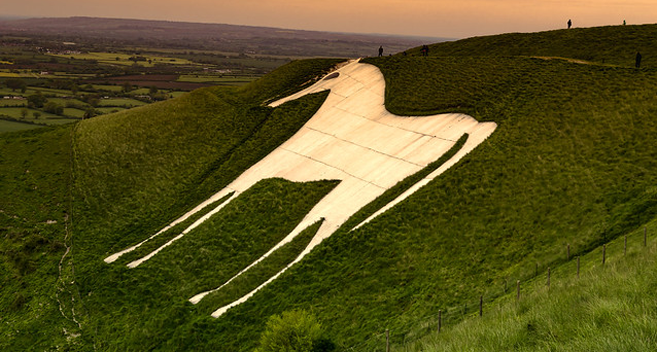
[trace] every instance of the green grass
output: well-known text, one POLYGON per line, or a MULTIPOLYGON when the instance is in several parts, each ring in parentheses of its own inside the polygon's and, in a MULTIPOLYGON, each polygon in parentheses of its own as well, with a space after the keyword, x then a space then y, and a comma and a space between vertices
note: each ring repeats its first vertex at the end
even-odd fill
POLYGON ((66 337, 62 332, 62 328, 75 332, 75 325, 70 320, 61 318, 56 294, 63 300, 71 300, 68 287, 60 285, 58 279, 58 264, 65 251, 65 235, 67 214, 71 214, 70 191, 70 138, 72 125, 55 128, 44 128, 28 131, 2 134, 0 140, 0 234, 0 281, 3 292, 0 296, 0 349, 5 350, 23 349, 17 346, 33 349, 47 349, 54 345, 66 343, 66 337))
POLYGON ((96 90, 101 91, 120 92, 124 89, 123 88, 121 85, 97 85, 92 85, 92 87, 96 90))
MULTIPOLYGON (((148 349, 155 345, 170 346, 145 337, 167 325, 171 336, 179 336, 179 313, 204 325, 210 323, 209 310, 198 315, 186 300, 193 294, 218 284, 290 231, 301 218, 334 184, 329 182, 294 184, 279 180, 267 181, 236 200, 220 217, 227 221, 213 220, 216 228, 227 232, 220 238, 210 228, 200 229, 181 240, 183 245, 144 265, 145 269, 129 270, 121 265, 107 265, 99 259, 114 250, 121 249, 150 234, 223 186, 290 136, 313 114, 325 98, 325 94, 313 95, 276 109, 260 107, 260 102, 222 89, 206 89, 183 95, 178 99, 109 116, 96 117, 71 126, 40 134, 3 134, 1 138, 2 188, 2 230, 17 240, 2 248, 3 261, 2 284, 16 295, 2 294, 1 349, 46 349, 55 345, 83 350, 94 344, 102 348, 148 349), (62 220, 49 227, 55 230, 59 244, 50 244, 56 239, 30 240, 31 233, 39 234, 44 220, 29 213, 54 207, 56 215, 48 218, 62 220), (26 250, 42 252, 41 245, 56 248, 52 255, 39 255, 43 263, 21 255, 21 242, 32 240, 26 250), (63 254, 61 246, 65 241, 76 245, 64 262, 61 284, 57 284, 57 264, 63 254), (181 260, 197 253, 207 253, 206 260, 180 261, 181 267, 169 265, 168 260, 181 260), (122 307, 150 301, 148 309, 125 314, 122 307), (66 209, 73 240, 64 238, 62 207, 66 209), (134 321, 150 311, 165 320, 143 320, 144 325, 136 326, 134 321), (162 275, 150 275, 149 265, 159 267, 158 260, 164 260, 162 275), (12 271, 14 266, 25 271, 26 279, 17 280, 12 271), (252 236, 259 235, 260 240, 246 236, 244 222, 249 222, 252 236), (179 276, 190 270, 206 273, 203 278, 193 275, 179 276), (38 195, 44 191, 55 192, 47 202, 38 195), (260 214, 269 215, 255 222, 249 220, 260 214), (14 216, 27 222, 18 228, 14 216), (229 244, 239 252, 222 251, 229 244), (114 339, 117 329, 122 330, 122 339, 114 339), (22 228, 33 232, 11 235, 22 228), (232 260, 217 260, 219 252, 232 260), (72 311, 81 327, 72 322, 72 311), (189 245, 203 247, 189 252, 189 245), (220 241, 209 248, 208 240, 220 241), (62 148, 73 144, 74 152, 62 148), (169 284, 191 280, 181 286, 169 284), (35 175, 41 183, 29 182, 35 175), (60 303, 66 317, 58 313, 60 303), (51 161, 56 166, 45 170, 51 161), (160 294, 152 295, 154 286, 160 294), (41 166, 32 170, 33 162, 41 166), (116 285, 122 281, 129 286, 116 285)), ((291 69, 308 79, 318 76, 331 62, 290 65, 291 69)), ((269 83, 270 89, 288 89, 284 84, 269 83)))
MULTIPOLYGON (((65 341, 60 328, 69 321, 54 314, 42 323, 37 344, 16 332, 35 327, 37 314, 19 310, 0 321, 0 341, 15 349, 45 349, 57 343, 71 349, 252 351, 269 316, 297 308, 314 312, 330 337, 341 349, 360 346, 390 328, 394 341, 417 340, 417 323, 445 309, 476 301, 483 291, 491 301, 506 283, 531 279, 538 268, 568 266, 562 250, 570 243, 573 256, 594 252, 600 245, 643 227, 657 216, 657 160, 653 141, 657 138, 656 102, 657 71, 647 59, 642 70, 605 58, 613 43, 595 46, 597 38, 624 39, 619 48, 625 53, 651 36, 657 26, 629 27, 508 35, 523 45, 517 54, 505 46, 506 35, 435 45, 429 58, 397 56, 366 60, 382 69, 386 80, 386 108, 399 115, 425 115, 440 112, 462 112, 499 125, 493 135, 454 167, 404 201, 356 231, 340 229, 301 261, 249 300, 216 320, 208 316, 215 307, 191 304, 186 300, 201 290, 215 288, 285 235, 333 184, 329 182, 294 184, 280 180, 267 180, 237 199, 210 221, 137 269, 103 263, 102 258, 146 238, 220 189, 296 132, 324 101, 326 93, 307 96, 272 110, 263 104, 306 86, 335 64, 335 60, 296 61, 246 86, 201 89, 168 101, 79 122, 71 136, 69 126, 39 134, 3 133, 2 162, 15 165, 3 171, 4 179, 21 180, 25 160, 45 165, 61 147, 30 154, 30 148, 45 143, 73 145, 73 163, 58 165, 40 181, 59 191, 66 166, 73 169, 71 224, 75 278, 66 288, 77 300, 65 303, 66 313, 75 307, 81 326, 80 337, 65 341), (560 46, 590 52, 592 64, 531 58, 537 56, 583 57, 556 49, 560 46), (33 136, 25 139, 4 139, 14 135, 33 136), (627 38, 626 30, 638 31, 627 38)), ((222 294, 214 298, 220 304, 248 290, 295 255, 306 236, 222 294)), ((41 207, 42 198, 24 189, 16 196, 3 188, 12 203, 1 207, 19 215, 41 207)), ((615 332, 616 314, 633 315, 636 309, 599 304, 594 311, 601 316, 601 338, 615 332)), ((39 271, 30 280, 37 302, 53 302, 52 278, 39 271)), ((535 315, 539 332, 551 323, 569 330, 568 319, 550 321, 535 315)), ((67 204, 67 194, 59 192, 46 205, 67 204)), ((632 276, 652 289, 651 273, 632 276)), ((3 228, 13 227, 14 216, 5 216, 0 223, 3 228)), ((654 309, 646 309, 646 327, 654 321, 654 309)), ((618 340, 631 341, 632 333, 619 332, 618 340)), ((546 349, 558 349, 559 340, 545 342, 546 349)), ((17 298, 2 294, 3 307, 17 298)), ((22 244, 12 243, 12 252, 22 251, 22 244)), ((626 292, 609 290, 611 297, 626 292)), ((22 227, 32 229, 30 219, 22 227)))
POLYGON ((95 108, 95 110, 103 114, 106 114, 115 113, 127 110, 127 109, 120 107, 98 107, 100 108, 95 108))
MULTIPOLYGON (((72 58, 78 60, 95 60, 100 63, 112 65, 120 65, 129 66, 134 64, 134 61, 130 60, 132 55, 117 53, 91 52, 87 53, 66 55, 59 55, 51 54, 51 56, 63 58, 72 58)), ((184 59, 149 55, 140 55, 153 62, 143 61, 138 62, 140 65, 146 67, 152 67, 157 63, 161 62, 174 65, 196 65, 192 62, 184 59)))
POLYGON ((63 115, 80 119, 84 117, 85 113, 85 111, 79 109, 73 108, 64 108, 63 113, 63 115))
MULTIPOLYGON (((496 56, 500 57, 535 56, 558 57, 589 61, 625 67, 634 67, 636 52, 641 52, 643 57, 642 66, 649 67, 657 67, 657 50, 652 43, 653 38, 657 35, 657 26, 651 25, 642 25, 613 26, 589 28, 577 28, 534 33, 513 33, 494 36, 475 37, 453 42, 439 43, 430 46, 430 56, 485 57, 496 56)), ((419 47, 408 51, 409 54, 419 56, 419 47)))
POLYGON ((312 239, 322 222, 318 223, 306 229, 301 233, 292 241, 286 244, 273 253, 268 257, 241 275, 221 289, 207 295, 199 304, 199 308, 208 311, 212 311, 231 303, 250 292, 271 277, 276 274, 295 259, 306 247, 312 239))
POLYGON ((0 108, 0 114, 8 116, 15 119, 22 119, 22 110, 27 110, 28 114, 25 119, 27 121, 31 121, 38 122, 46 124, 47 122, 46 120, 59 117, 59 116, 35 109, 19 107, 8 107, 4 108, 0 108), (33 113, 36 112, 42 115, 38 119, 34 119, 33 113))
POLYGON ((228 85, 244 85, 254 81, 259 77, 249 76, 234 76, 232 77, 229 75, 182 75, 178 79, 178 81, 183 82, 208 83, 225 86, 228 85))
MULTIPOLYGON (((653 303, 654 289, 657 284, 656 258, 657 248, 654 241, 655 226, 652 221, 648 248, 643 246, 643 228, 629 235, 627 254, 624 254, 624 238, 620 238, 608 245, 605 265, 601 263, 601 248, 582 257, 579 280, 575 260, 551 273, 549 289, 546 273, 529 283, 524 283, 520 301, 516 302, 515 292, 484 308, 483 318, 471 316, 455 326, 444 326, 440 334, 433 333, 418 341, 396 345, 393 351, 498 351, 506 350, 527 351, 582 351, 586 350, 651 351, 657 343, 657 311, 653 303)), ((433 327, 437 326, 434 320, 433 327)))
POLYGON ((133 107, 147 105, 144 102, 132 99, 122 98, 112 98, 108 99, 101 99, 99 105, 99 106, 104 107, 133 107))
POLYGON ((4 99, 0 100, 0 107, 20 107, 27 106, 27 104, 26 100, 25 100, 4 99))
POLYGON ((29 124, 19 122, 4 120, 0 119, 0 133, 9 132, 13 132, 33 129, 43 127, 39 125, 29 124))

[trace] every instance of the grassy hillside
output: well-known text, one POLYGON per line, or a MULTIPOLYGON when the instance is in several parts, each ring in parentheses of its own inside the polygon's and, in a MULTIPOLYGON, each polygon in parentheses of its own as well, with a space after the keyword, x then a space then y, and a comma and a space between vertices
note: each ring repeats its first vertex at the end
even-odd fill
MULTIPOLYGON (((657 278, 654 236, 649 236, 648 247, 643 244, 643 229, 629 234, 625 251, 624 238, 620 238, 607 246, 605 265, 601 264, 601 251, 597 250, 582 257, 580 274, 578 279, 576 259, 551 273, 549 288, 545 273, 532 282, 524 283, 520 301, 516 300, 515 290, 492 305, 484 307, 482 318, 473 314, 456 326, 443 326, 440 334, 432 333, 421 340, 404 344, 393 344, 393 351, 555 351, 590 351, 594 350, 615 351, 653 351, 657 337, 657 315, 653 301, 657 278)), ((648 225, 649 232, 655 234, 655 220, 648 225)), ((432 331, 438 326, 434 320, 432 331)))
MULTIPOLYGON (((205 225, 136 270, 121 265, 131 257, 109 266, 101 259, 144 238, 207 198, 294 133, 322 103, 326 94, 308 96, 273 110, 261 104, 310 83, 336 61, 305 61, 293 63, 241 89, 205 89, 167 102, 85 121, 75 126, 0 136, 12 148, 2 149, 3 180, 25 177, 21 166, 63 158, 43 180, 53 187, 54 213, 67 204, 72 240, 65 242, 66 227, 61 224, 53 238, 61 238, 33 276, 35 288, 24 286, 23 292, 38 292, 38 298, 3 311, 0 332, 4 346, 43 350, 57 345, 76 350, 198 350, 251 351, 269 316, 293 309, 311 310, 321 321, 332 341, 342 349, 357 346, 359 351, 380 348, 375 337, 390 328, 395 341, 403 341, 417 330, 416 324, 437 311, 471 302, 486 293, 489 297, 508 282, 533 277, 536 268, 564 264, 563 248, 570 243, 572 255, 582 255, 653 220, 657 212, 657 152, 653 142, 657 136, 657 68, 646 48, 644 69, 636 70, 631 63, 606 59, 610 46, 597 45, 598 38, 623 39, 616 50, 631 52, 656 30, 656 26, 626 26, 476 38, 432 46, 429 58, 413 55, 367 59, 383 71, 387 84, 386 107, 400 115, 425 115, 440 112, 466 112, 481 121, 496 121, 500 126, 490 138, 449 171, 388 212, 354 232, 347 231, 370 210, 366 209, 289 271, 245 303, 214 320, 208 314, 232 296, 247 290, 295 256, 311 234, 307 232, 222 295, 195 306, 186 301, 191 295, 216 286, 266 250, 299 222, 307 210, 336 184, 329 181, 297 185, 283 180, 265 180, 244 194, 205 225), (68 301, 56 303, 57 262, 71 243, 75 271, 64 271, 68 301), (589 63, 542 59, 535 56, 582 58, 580 54, 559 47, 590 52, 589 63), (27 155, 22 144, 58 146, 27 155), (48 319, 30 309, 41 302, 49 303, 48 319), (38 328, 40 338, 36 344, 27 342, 38 328)), ((3 199, 0 209, 24 216, 40 206, 44 196, 22 189, 20 206, 3 199)), ((30 236, 24 232, 3 243, 4 266, 16 265, 11 259, 30 236)), ((0 225, 13 232, 15 218, 4 216, 0 225)), ((19 228, 38 229, 36 220, 24 221, 19 228)), ((5 275, 2 284, 20 285, 5 275)), ((17 298, 2 294, 3 304, 17 298)), ((177 235, 169 230, 160 242, 177 235)))
MULTIPOLYGON (((396 209, 355 232, 336 234, 299 266, 248 303, 217 323, 227 327, 239 325, 242 333, 251 327, 256 335, 261 327, 240 323, 245 317, 264 316, 300 306, 312 310, 329 324, 337 343, 348 348, 390 328, 400 340, 419 318, 436 314, 438 309, 474 300, 483 292, 501 287, 507 281, 532 275, 537 261, 541 267, 559 264, 564 246, 570 243, 573 253, 586 252, 605 241, 638 227, 655 216, 655 152, 651 142, 656 134, 655 71, 650 68, 643 70, 518 57, 400 57, 369 60, 382 69, 388 83, 387 108, 397 114, 425 114, 444 111, 464 111, 480 119, 497 121, 500 126, 493 136, 456 167, 403 203, 396 209)), ((220 342, 229 344, 233 336, 229 335, 220 342)), ((240 348, 250 342, 239 341, 240 348)))
MULTIPOLYGON (((141 289, 132 290, 127 300, 115 300, 122 295, 112 291, 136 281, 122 266, 106 266, 101 258, 157 230, 215 192, 290 136, 310 117, 324 100, 325 94, 309 96, 274 110, 262 106, 262 101, 317 78, 339 60, 296 61, 256 83, 266 89, 241 88, 237 89, 220 88, 200 90, 177 99, 127 112, 97 118, 56 129, 2 135, 0 152, 2 193, 0 204, 3 267, 2 286, 12 293, 3 295, 1 348, 44 349, 57 345, 86 350, 91 346, 104 347, 116 338, 107 332, 134 328, 135 317, 147 315, 142 309, 118 319, 105 320, 107 310, 121 312, 145 295, 141 289), (73 243, 72 252, 66 252, 66 246, 73 243)), ((263 183, 257 200, 229 212, 232 225, 224 229, 229 234, 216 245, 234 247, 225 276, 269 246, 290 230, 319 198, 333 187, 333 183, 285 186, 290 183, 277 180, 263 183), (252 215, 244 210, 271 215, 246 227, 241 225, 252 215), (238 241, 235 232, 261 236, 260 240, 238 241), (285 211, 276 211, 285 204, 285 211), (241 256, 244 250, 251 256, 241 256)), ((205 273, 215 278, 209 283, 195 281, 190 292, 212 288, 220 278, 216 268, 205 273)), ((217 256, 208 261, 180 264, 207 268, 224 262, 217 256)), ((149 292, 158 286, 150 281, 169 276, 164 273, 156 278, 148 274, 141 282, 149 292)), ((130 349, 140 346, 138 340, 153 342, 138 334, 123 347, 130 349)), ((187 271, 177 268, 169 282, 182 282, 181 274, 187 271)), ((183 304, 191 293, 176 292, 177 304, 183 304)), ((168 301, 158 294, 154 299, 160 305, 168 301)), ((213 253, 209 244, 203 243, 205 253, 213 253)), ((178 234, 171 231, 161 236, 166 239, 178 234)), ((208 307, 201 316, 207 318, 211 311, 208 307)))
POLYGON ((33 346, 37 348, 65 344, 66 335, 62 333, 62 329, 72 330, 77 326, 70 318, 70 310, 59 312, 60 303, 71 299, 71 293, 62 279, 62 272, 68 269, 59 265, 70 243, 69 232, 71 208, 70 196, 71 186, 70 139, 72 130, 70 126, 5 134, 0 139, 0 231, 0 327, 0 350, 16 350, 18 346, 33 346))
MULTIPOLYGON (((613 26, 589 28, 575 28, 568 30, 558 30, 536 33, 512 33, 494 36, 482 37, 475 37, 453 42, 440 43, 430 46, 430 55, 444 56, 525 56, 558 57, 577 60, 591 61, 602 64, 633 67, 635 63, 635 54, 640 51, 643 57, 642 64, 647 67, 657 67, 657 49, 654 45, 654 39, 657 34, 657 25, 629 25, 627 26, 613 26)), ((407 52, 420 56, 419 47, 407 52)))

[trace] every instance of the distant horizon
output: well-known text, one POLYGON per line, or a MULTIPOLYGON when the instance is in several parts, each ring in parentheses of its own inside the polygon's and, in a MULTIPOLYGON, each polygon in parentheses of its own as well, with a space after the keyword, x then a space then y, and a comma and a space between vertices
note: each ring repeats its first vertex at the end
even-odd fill
POLYGON ((336 0, 329 5, 303 0, 242 0, 238 2, 223 0, 194 0, 184 3, 168 0, 116 0, 110 4, 99 4, 93 1, 71 0, 61 0, 54 2, 43 0, 25 0, 3 4, 1 18, 42 18, 91 17, 234 25, 342 33, 429 38, 446 38, 457 39, 478 36, 517 32, 536 32, 566 28, 568 19, 572 20, 574 28, 629 24, 645 24, 657 22, 657 9, 652 0, 627 0, 623 3, 613 0, 463 0, 458 2, 441 0, 336 0))
POLYGON ((238 26, 258 28, 268 28, 282 30, 287 30, 313 32, 321 32, 337 34, 344 34, 393 37, 424 39, 455 40, 462 38, 434 36, 411 35, 388 33, 376 33, 354 32, 320 30, 292 28, 272 26, 239 24, 215 22, 200 22, 181 20, 169 20, 155 19, 133 18, 125 17, 121 18, 115 17, 91 16, 80 15, 70 16, 28 16, 8 15, 0 14, 0 21, 5 20, 18 20, 41 19, 47 19, 51 18, 55 19, 76 18, 97 18, 109 20, 123 20, 146 21, 160 22, 179 23, 185 23, 211 25, 221 25, 238 26))

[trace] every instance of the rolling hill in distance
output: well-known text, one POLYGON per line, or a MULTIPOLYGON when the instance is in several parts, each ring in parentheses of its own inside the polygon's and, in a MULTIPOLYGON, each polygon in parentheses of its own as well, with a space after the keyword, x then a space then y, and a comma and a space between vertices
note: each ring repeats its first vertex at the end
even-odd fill
MULTIPOLYGON (((654 257, 657 226, 657 98, 657 48, 650 44, 657 33, 657 25, 586 28, 471 38, 429 45, 429 56, 421 56, 419 43, 398 49, 407 53, 360 60, 379 69, 385 80, 385 108, 409 119, 444 113, 470 115, 480 122, 496 122, 496 132, 455 165, 402 202, 356 230, 356 226, 417 181, 423 171, 411 175, 361 209, 303 259, 248 300, 215 319, 211 313, 256 288, 300 255, 322 224, 319 220, 237 279, 193 305, 188 298, 226 282, 285 237, 321 199, 336 187, 337 180, 293 182, 280 178, 262 179, 212 216, 208 206, 108 265, 103 259, 154 234, 226 186, 298 132, 328 99, 328 92, 310 94, 272 109, 266 104, 302 90, 343 64, 340 58, 296 60, 243 87, 204 87, 174 99, 60 126, 0 135, 0 350, 162 350, 254 351, 270 317, 293 311, 309 312, 321 322, 323 343, 314 350, 385 351, 387 329, 393 351, 490 350, 651 350, 657 343, 657 312, 653 300, 657 279, 654 257), (135 269, 127 264, 159 248, 206 214, 209 219, 135 269), (582 264, 581 279, 575 279, 575 257, 582 264), (437 315, 445 318, 442 332, 436 334, 437 315), (550 290, 545 285, 548 267, 554 275, 550 290), (516 301, 516 282, 522 282, 522 298, 516 301), (480 299, 485 309, 483 319, 476 316, 480 299), (644 58, 636 68, 636 52, 644 58), (599 261, 603 250, 608 263, 599 261)), ((162 41, 167 35, 152 31, 148 40, 162 41)))
POLYGON ((110 44, 114 39, 141 47, 152 45, 189 50, 209 50, 268 55, 318 57, 358 57, 374 55, 379 46, 384 46, 387 54, 400 52, 410 47, 447 40, 447 38, 426 38, 383 35, 374 35, 309 31, 221 24, 211 24, 180 22, 82 17, 69 18, 41 18, 19 19, 0 21, 0 31, 18 34, 23 33, 61 37, 63 41, 75 42, 76 38, 93 39, 100 45, 110 44))

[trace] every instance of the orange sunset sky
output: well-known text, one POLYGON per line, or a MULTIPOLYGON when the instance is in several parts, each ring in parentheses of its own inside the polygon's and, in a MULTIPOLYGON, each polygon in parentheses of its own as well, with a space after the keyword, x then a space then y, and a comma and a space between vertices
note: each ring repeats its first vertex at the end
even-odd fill
POLYGON ((625 20, 630 24, 657 23, 657 0, 319 0, 98 0, 1 0, 0 16, 53 17, 86 16, 236 24, 340 32, 375 33, 457 38, 511 32, 531 32, 564 28, 568 19, 572 19, 575 27, 588 27, 620 24, 625 20))

